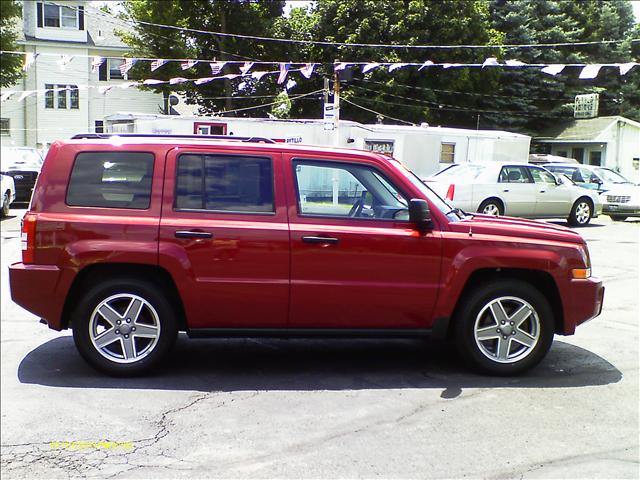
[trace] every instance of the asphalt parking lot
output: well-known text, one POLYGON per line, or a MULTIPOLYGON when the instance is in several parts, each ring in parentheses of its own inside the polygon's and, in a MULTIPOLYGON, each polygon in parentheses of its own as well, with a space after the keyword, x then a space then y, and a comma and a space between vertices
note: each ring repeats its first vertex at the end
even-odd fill
POLYGON ((638 323, 640 221, 612 222, 604 216, 578 231, 588 240, 594 273, 606 282, 605 306, 600 317, 578 328, 575 337, 557 337, 548 356, 538 368, 519 378, 493 378, 470 374, 446 346, 423 341, 191 340, 180 338, 167 367, 151 377, 115 380, 96 373, 79 358, 69 332, 56 333, 39 324, 37 319, 10 301, 7 266, 20 258, 19 219, 25 211, 13 209, 11 217, 1 222, 1 465, 3 478, 374 478, 639 478, 640 472, 638 441, 639 428, 638 323))

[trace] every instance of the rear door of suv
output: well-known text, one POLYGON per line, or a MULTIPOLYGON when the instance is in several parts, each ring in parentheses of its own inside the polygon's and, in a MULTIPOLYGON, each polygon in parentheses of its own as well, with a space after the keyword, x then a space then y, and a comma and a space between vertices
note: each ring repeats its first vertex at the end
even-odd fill
POLYGON ((182 298, 190 329, 207 328, 269 328, 284 327, 287 321, 289 298, 289 236, 280 157, 280 153, 248 148, 198 146, 175 148, 168 153, 159 245, 159 263, 172 274, 182 298))

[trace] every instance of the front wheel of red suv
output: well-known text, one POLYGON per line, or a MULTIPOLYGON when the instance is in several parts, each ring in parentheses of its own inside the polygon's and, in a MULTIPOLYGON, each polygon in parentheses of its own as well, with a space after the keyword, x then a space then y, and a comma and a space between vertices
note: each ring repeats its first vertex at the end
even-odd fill
POLYGON ((543 359, 552 344, 554 333, 554 319, 552 310, 546 298, 530 284, 516 280, 491 282, 473 291, 462 300, 462 305, 456 313, 454 320, 456 343, 461 354, 471 365, 482 372, 494 375, 515 375, 534 367, 543 359))
POLYGON ((177 335, 176 317, 173 308, 156 285, 142 280, 122 278, 115 278, 100 283, 90 288, 78 305, 73 314, 73 335, 76 346, 83 358, 95 368, 110 375, 119 376, 133 376, 145 373, 158 364, 172 347, 177 335))

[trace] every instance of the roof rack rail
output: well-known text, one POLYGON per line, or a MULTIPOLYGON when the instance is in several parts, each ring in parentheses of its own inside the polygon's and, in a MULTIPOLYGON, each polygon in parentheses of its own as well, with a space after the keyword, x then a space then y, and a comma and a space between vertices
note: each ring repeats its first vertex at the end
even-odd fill
POLYGON ((224 135, 211 135, 189 134, 157 134, 135 133, 82 133, 74 135, 71 139, 105 139, 117 136, 117 137, 132 138, 170 138, 193 139, 206 139, 229 140, 233 140, 245 142, 266 143, 277 143, 271 138, 255 136, 248 137, 244 136, 224 135))

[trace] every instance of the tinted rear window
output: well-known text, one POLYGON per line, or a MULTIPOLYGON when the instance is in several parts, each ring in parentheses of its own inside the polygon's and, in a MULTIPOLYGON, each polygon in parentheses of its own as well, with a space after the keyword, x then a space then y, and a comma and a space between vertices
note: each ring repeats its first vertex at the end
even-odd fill
POLYGON ((272 162, 270 158, 247 156, 204 155, 183 154, 178 159, 175 208, 180 209, 265 213, 274 212, 273 191, 273 177, 272 162))
POLYGON ((73 206, 142 209, 149 208, 150 203, 154 158, 153 154, 149 153, 129 152, 93 152, 79 154, 76 158, 72 170, 67 193, 67 204, 73 206))

